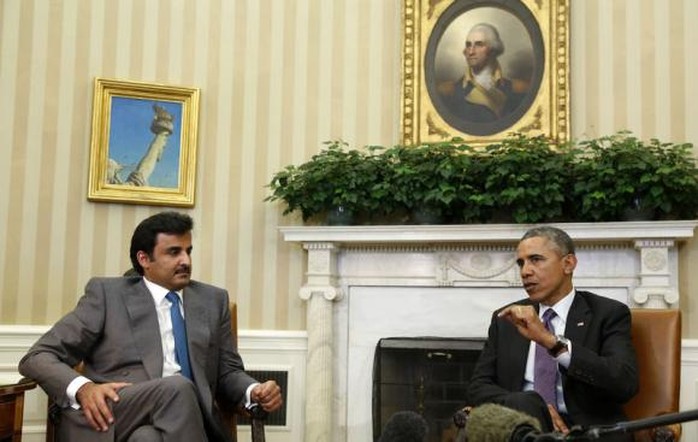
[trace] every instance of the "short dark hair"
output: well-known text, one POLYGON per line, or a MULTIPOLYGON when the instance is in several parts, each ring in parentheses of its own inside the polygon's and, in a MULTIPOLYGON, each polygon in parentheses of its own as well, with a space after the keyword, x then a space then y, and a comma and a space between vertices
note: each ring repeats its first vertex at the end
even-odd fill
POLYGON ((143 275, 144 271, 137 258, 137 253, 142 250, 152 258, 157 239, 157 235, 161 233, 181 235, 191 231, 193 228, 193 220, 189 215, 173 211, 165 211, 154 215, 142 221, 135 229, 131 239, 130 252, 130 259, 134 269, 138 274, 143 275))
POLYGON ((542 237, 548 239, 560 253, 562 257, 569 254, 575 254, 575 246, 573 241, 569 235, 564 230, 551 226, 540 226, 529 229, 523 236, 520 241, 535 237, 542 237))

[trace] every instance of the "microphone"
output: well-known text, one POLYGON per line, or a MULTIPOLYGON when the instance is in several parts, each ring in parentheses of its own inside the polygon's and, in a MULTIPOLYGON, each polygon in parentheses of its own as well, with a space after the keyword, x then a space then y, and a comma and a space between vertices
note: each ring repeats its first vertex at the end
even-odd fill
POLYGON ((393 414, 387 422, 377 442, 426 442, 428 431, 428 425, 425 419, 418 413, 411 411, 400 411, 393 414))
POLYGON ((630 421, 625 421, 610 425, 600 426, 592 426, 585 430, 578 435, 570 435, 569 440, 596 440, 606 435, 622 433, 631 433, 636 431, 676 424, 684 422, 698 420, 698 410, 690 410, 686 411, 673 413, 666 413, 658 416, 630 421))
POLYGON ((473 408, 468 416, 465 428, 468 442, 538 442, 564 440, 562 434, 541 434, 539 421, 527 414, 499 405, 490 403, 473 408))

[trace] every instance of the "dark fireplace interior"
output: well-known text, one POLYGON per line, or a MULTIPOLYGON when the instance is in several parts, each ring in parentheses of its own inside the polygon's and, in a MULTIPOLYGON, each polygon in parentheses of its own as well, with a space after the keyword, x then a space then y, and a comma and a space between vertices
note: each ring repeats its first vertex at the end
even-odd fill
POLYGON ((453 439, 454 429, 452 418, 455 411, 465 406, 465 391, 478 357, 484 345, 484 339, 479 338, 402 337, 380 339, 376 347, 373 372, 373 431, 374 441, 378 439, 387 421, 397 411, 414 411, 424 417, 429 427, 429 442, 445 442, 453 439))

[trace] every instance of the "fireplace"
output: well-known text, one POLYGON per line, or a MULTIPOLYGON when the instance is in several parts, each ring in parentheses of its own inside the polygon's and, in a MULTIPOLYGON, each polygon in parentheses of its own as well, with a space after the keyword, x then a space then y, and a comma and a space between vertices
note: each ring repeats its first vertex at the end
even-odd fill
POLYGON ((469 380, 484 343, 484 339, 421 337, 409 338, 381 338, 376 347, 373 368, 373 395, 372 408, 374 441, 379 437, 387 422, 394 413, 401 411, 413 411, 423 416, 429 427, 429 435, 428 442, 444 442, 453 438, 453 430, 452 417, 455 411, 466 405, 465 394, 469 380))
MULTIPOLYGON (((307 252, 306 281, 298 296, 307 301, 308 355, 306 369, 305 439, 342 442, 367 441, 373 438, 373 363, 376 346, 385 337, 439 336, 445 338, 485 338, 492 311, 504 304, 524 297, 514 258, 515 243, 531 225, 468 225, 461 226, 297 226, 280 228, 286 241, 299 243, 307 252)), ((559 224, 576 241, 579 264, 574 276, 575 287, 617 299, 629 305, 656 308, 677 307, 680 299, 678 289, 678 244, 692 237, 697 221, 660 221, 650 222, 589 223, 559 224)))

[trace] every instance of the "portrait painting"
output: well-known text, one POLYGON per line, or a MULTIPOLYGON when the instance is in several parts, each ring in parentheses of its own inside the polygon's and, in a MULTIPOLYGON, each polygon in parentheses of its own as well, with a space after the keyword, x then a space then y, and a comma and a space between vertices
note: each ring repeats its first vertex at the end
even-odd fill
POLYGON ((567 73, 567 39, 566 0, 429 0, 405 0, 405 44, 403 58, 403 134, 405 142, 414 143, 441 141, 458 136, 474 144, 497 141, 514 132, 536 135, 543 134, 561 139, 568 138, 567 73), (558 18, 555 26, 548 25, 551 17, 558 18))
POLYGON ((193 201, 196 137, 196 115, 198 107, 198 90, 150 84, 97 79, 95 94, 95 109, 91 158, 89 200, 179 206, 192 206, 193 201))

